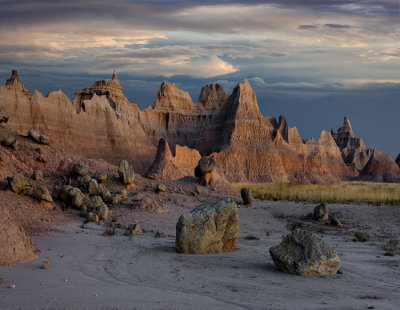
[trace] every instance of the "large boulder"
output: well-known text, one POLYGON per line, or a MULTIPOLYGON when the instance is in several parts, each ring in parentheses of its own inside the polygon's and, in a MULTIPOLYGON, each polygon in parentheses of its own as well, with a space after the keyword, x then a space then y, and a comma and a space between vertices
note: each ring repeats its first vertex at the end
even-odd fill
POLYGON ((400 154, 399 152, 398 156, 397 156, 395 161, 400 168, 400 154))
POLYGON ((9 116, 8 112, 4 107, 0 106, 0 124, 3 123, 7 123, 9 118, 9 116))
POLYGON ((230 198, 225 199, 200 205, 193 210, 180 216, 176 226, 176 251, 179 253, 204 254, 213 253, 230 252, 235 250, 238 236, 238 213, 236 203, 230 198))
POLYGON ((204 156, 199 160, 198 165, 195 169, 195 176, 200 179, 200 184, 203 185, 209 185, 212 181, 215 174, 216 164, 214 156, 209 156, 211 157, 204 156))
POLYGON ((12 191, 18 194, 25 189, 28 185, 28 183, 25 178, 23 174, 19 173, 15 173, 11 176, 7 177, 8 183, 8 188, 12 191))
POLYGON ((133 183, 135 176, 134 171, 131 165, 130 166, 127 160, 122 160, 119 165, 118 173, 124 185, 129 185, 133 183))
POLYGON ((335 251, 323 240, 309 231, 303 230, 295 230, 292 234, 286 235, 279 245, 270 248, 270 254, 277 268, 282 271, 287 273, 305 276, 314 275, 331 275, 336 274, 341 265, 340 261, 335 251))

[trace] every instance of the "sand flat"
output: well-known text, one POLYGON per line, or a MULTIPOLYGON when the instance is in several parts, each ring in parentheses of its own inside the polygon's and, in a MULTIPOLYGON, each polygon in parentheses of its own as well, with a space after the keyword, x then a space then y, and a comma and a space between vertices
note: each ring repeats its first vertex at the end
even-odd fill
POLYGON ((237 252, 212 255, 187 255, 174 253, 174 226, 179 215, 193 206, 172 208, 171 212, 158 214, 142 212, 137 212, 134 217, 148 230, 159 230, 171 235, 166 238, 154 238, 154 231, 132 238, 126 237, 120 232, 114 236, 105 236, 102 228, 93 229, 90 225, 85 229, 77 227, 65 227, 64 232, 39 236, 33 240, 42 252, 39 259, 20 265, 0 269, 0 276, 8 282, 0 287, 0 309, 233 309, 366 309, 373 306, 377 309, 398 309, 400 302, 400 256, 384 256, 383 245, 386 240, 399 235, 398 215, 400 211, 397 206, 331 205, 330 210, 342 210, 349 217, 348 224, 342 229, 323 223, 312 222, 311 229, 326 240, 337 252, 341 260, 343 274, 327 277, 303 277, 286 274, 276 270, 268 251, 269 247, 279 243, 283 235, 290 231, 289 224, 293 219, 300 218, 313 209, 313 204, 286 202, 256 201, 252 208, 239 208, 239 236, 237 252), (371 241, 364 243, 349 241, 357 229, 371 232, 371 241), (39 269, 44 259, 52 262, 52 268, 48 270, 39 269), (7 287, 12 283, 16 285, 15 290, 7 287), (250 235, 260 240, 247 240, 250 235))

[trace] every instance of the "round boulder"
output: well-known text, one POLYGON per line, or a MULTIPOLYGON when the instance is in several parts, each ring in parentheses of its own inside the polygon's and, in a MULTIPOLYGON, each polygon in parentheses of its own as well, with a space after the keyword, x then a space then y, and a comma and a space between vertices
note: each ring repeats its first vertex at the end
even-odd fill
POLYGON ((202 254, 228 252, 234 251, 236 247, 238 235, 238 216, 237 207, 232 198, 225 199, 200 205, 190 212, 181 215, 176 225, 176 252, 181 253, 202 254))
POLYGON ((293 233, 286 236, 279 245, 270 248, 270 254, 277 268, 282 271, 287 273, 305 276, 316 275, 336 275, 341 265, 340 261, 335 251, 323 240, 309 231, 296 229, 293 233))
POLYGON ((72 170, 75 175, 80 176, 88 175, 89 173, 89 166, 82 163, 78 163, 73 166, 72 170))
POLYGON ((107 182, 108 177, 107 173, 103 172, 104 171, 97 170, 93 176, 94 180, 95 178, 99 184, 103 184, 107 182))
POLYGON ((345 222, 344 215, 342 212, 338 211, 329 214, 329 219, 333 225, 339 226, 339 227, 343 226, 344 222, 345 222))
POLYGON ((8 184, 8 188, 15 193, 19 194, 22 191, 28 186, 28 184, 23 174, 19 173, 15 173, 11 176, 7 177, 8 184))
POLYGON ((325 202, 320 203, 322 204, 317 205, 314 209, 313 216, 314 220, 325 221, 328 219, 328 204, 325 202))

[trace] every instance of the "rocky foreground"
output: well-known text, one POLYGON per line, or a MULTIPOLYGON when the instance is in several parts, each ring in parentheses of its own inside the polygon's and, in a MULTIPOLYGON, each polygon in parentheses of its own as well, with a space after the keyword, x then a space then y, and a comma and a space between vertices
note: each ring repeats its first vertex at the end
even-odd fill
POLYGON ((303 141, 295 127, 291 128, 283 116, 278 118, 264 117, 259 110, 255 93, 247 80, 238 84, 229 96, 218 83, 203 86, 198 100, 194 103, 188 94, 172 83, 162 82, 152 106, 142 111, 124 96, 116 74, 109 80, 96 81, 91 87, 77 92, 72 103, 60 89, 45 96, 38 92, 25 89, 15 70, 5 86, 0 87, 0 105, 6 108, 10 114, 9 128, 23 135, 32 128, 47 135, 55 146, 69 151, 73 154, 94 158, 100 158, 115 163, 128 158, 137 172, 144 173, 150 168, 156 155, 159 140, 163 138, 170 145, 172 157, 183 152, 182 158, 189 161, 199 157, 213 154, 218 162, 218 173, 230 181, 273 182, 296 182, 329 183, 341 180, 357 179, 377 181, 400 181, 400 168, 392 157, 370 147, 366 147, 361 139, 355 137, 349 121, 345 119, 343 126, 336 132, 323 131, 319 139, 303 141))

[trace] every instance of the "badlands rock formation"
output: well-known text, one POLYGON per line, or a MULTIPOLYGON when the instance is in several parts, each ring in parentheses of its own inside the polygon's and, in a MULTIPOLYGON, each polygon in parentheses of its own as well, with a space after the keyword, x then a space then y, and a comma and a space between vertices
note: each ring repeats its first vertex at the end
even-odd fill
POLYGON ((344 162, 352 169, 359 172, 358 179, 370 181, 399 182, 400 180, 400 169, 392 157, 382 152, 370 147, 366 147, 362 139, 355 137, 349 119, 345 116, 343 126, 339 128, 337 132, 331 131, 331 133, 335 141, 341 152, 344 162))
POLYGON ((32 94, 24 88, 17 74, 14 70, 5 87, 0 87, 0 106, 4 106, 10 114, 9 128, 25 135, 32 128, 48 136, 52 144, 76 154, 94 158, 103 158, 113 163, 126 159, 133 163, 134 170, 152 177, 162 177, 167 173, 160 171, 158 162, 168 162, 169 167, 166 171, 170 170, 184 159, 189 161, 177 169, 175 177, 186 175, 186 168, 201 157, 213 154, 218 164, 218 173, 230 181, 238 181, 319 182, 331 182, 356 177, 369 159, 370 151, 365 151, 362 141, 354 140, 353 133, 346 128, 336 134, 323 131, 318 140, 311 139, 304 143, 296 128, 289 128, 286 120, 282 115, 279 120, 263 116, 259 110, 255 93, 247 80, 238 84, 231 95, 227 94, 219 84, 206 85, 202 88, 198 101, 194 103, 187 92, 180 89, 173 83, 164 82, 160 86, 153 105, 142 111, 124 96, 116 74, 109 80, 97 81, 90 87, 77 92, 72 103, 60 89, 45 96, 36 91, 32 94), (169 153, 165 145, 162 154, 158 154, 157 146, 162 138, 171 148, 169 153), (345 164, 356 161, 356 169, 345 164), (156 155, 156 165, 151 166, 156 155), (180 147, 186 147, 194 150, 184 149, 180 147))

